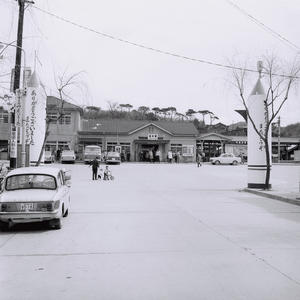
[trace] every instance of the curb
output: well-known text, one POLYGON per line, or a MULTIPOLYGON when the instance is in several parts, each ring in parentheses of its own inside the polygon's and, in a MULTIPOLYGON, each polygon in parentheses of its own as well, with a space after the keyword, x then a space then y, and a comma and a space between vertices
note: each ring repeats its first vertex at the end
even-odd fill
POLYGON ((258 190, 246 188, 245 188, 240 191, 242 191, 250 193, 264 197, 280 201, 300 206, 300 198, 299 200, 283 196, 271 194, 267 193, 262 190, 258 190))

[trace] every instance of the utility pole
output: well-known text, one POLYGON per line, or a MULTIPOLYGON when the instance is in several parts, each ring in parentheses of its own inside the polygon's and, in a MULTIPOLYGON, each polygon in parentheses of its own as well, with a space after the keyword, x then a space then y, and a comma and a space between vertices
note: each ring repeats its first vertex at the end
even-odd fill
MULTIPOLYGON (((13 90, 15 94, 16 90, 20 88, 21 60, 22 62, 22 48, 23 30, 23 26, 25 6, 25 0, 18 0, 19 8, 19 13, 18 26, 17 37, 16 56, 14 74, 14 83, 13 90)), ((17 164, 17 129, 15 125, 15 112, 12 112, 11 116, 11 120, 10 147, 10 168, 16 168, 17 164)))
POLYGON ((280 161, 280 133, 281 135, 280 128, 280 116, 278 116, 278 164, 280 161))
POLYGON ((24 13, 25 7, 25 0, 18 0, 19 6, 19 17, 18 24, 17 39, 16 56, 15 65, 14 84, 14 91, 20 87, 20 78, 21 70, 22 50, 23 30, 24 13))

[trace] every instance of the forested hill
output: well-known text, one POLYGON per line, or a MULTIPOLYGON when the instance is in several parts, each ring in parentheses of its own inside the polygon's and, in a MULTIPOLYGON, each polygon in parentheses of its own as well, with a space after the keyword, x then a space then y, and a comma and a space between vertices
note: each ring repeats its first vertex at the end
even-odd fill
POLYGON ((285 126, 287 127, 281 127, 281 136, 284 137, 300 137, 300 123, 294 123, 296 124, 292 124, 285 126))

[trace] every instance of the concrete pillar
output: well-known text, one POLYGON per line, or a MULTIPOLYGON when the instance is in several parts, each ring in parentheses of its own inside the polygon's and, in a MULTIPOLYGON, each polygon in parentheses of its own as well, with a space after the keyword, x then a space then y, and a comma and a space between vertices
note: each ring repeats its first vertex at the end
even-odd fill
MULTIPOLYGON (((249 118, 248 119, 247 133, 248 143, 248 188, 265 188, 266 164, 266 156, 263 142, 255 130, 249 118)), ((263 131, 266 125, 265 115, 264 100, 266 96, 261 82, 260 77, 257 81, 255 86, 248 99, 248 107, 249 113, 257 129, 263 131)), ((272 143, 271 136, 271 130, 269 130, 269 136, 270 146, 269 150, 271 159, 271 147, 272 143)))

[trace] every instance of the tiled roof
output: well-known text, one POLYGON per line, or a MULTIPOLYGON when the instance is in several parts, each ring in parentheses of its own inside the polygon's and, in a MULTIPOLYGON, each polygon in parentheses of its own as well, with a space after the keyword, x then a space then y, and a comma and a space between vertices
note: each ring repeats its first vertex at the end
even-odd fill
POLYGON ((103 134, 108 133, 117 134, 128 134, 131 132, 148 125, 152 124, 156 125, 162 129, 167 131, 175 135, 192 135, 197 136, 198 132, 193 123, 186 122, 166 121, 159 121, 137 120, 113 119, 110 120, 106 119, 98 119, 86 120, 82 119, 82 131, 97 132, 103 134))
MULTIPOLYGON (((47 96, 47 107, 51 109, 51 107, 55 108, 57 109, 61 104, 61 100, 59 98, 52 96, 47 96)), ((82 108, 69 102, 65 101, 64 102, 64 106, 63 104, 64 109, 69 110, 77 110, 81 112, 82 112, 82 108)))

